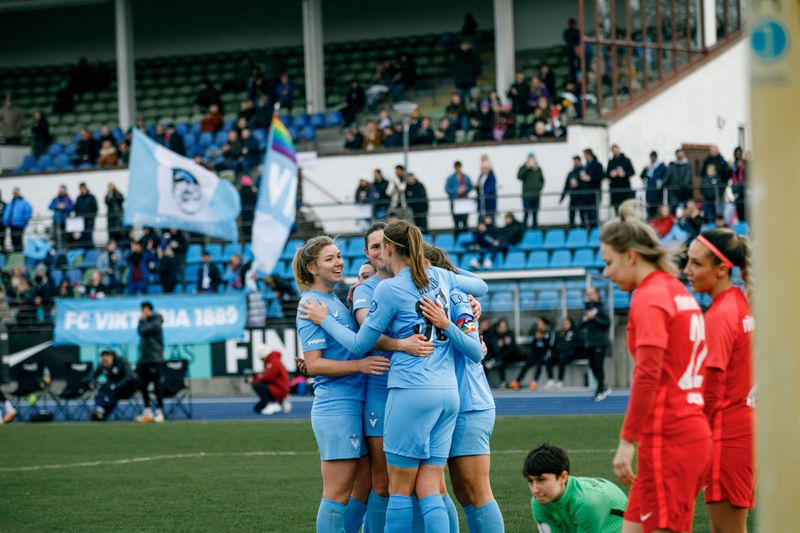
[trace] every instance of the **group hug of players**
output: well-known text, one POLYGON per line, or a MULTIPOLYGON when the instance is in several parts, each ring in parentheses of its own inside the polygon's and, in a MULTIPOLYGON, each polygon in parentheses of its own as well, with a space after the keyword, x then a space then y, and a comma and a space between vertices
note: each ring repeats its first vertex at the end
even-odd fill
MULTIPOLYGON (((298 307, 297 325, 306 369, 316 380, 311 424, 320 450, 323 492, 317 516, 317 532, 458 532, 458 512, 447 492, 443 470, 448 467, 455 497, 463 508, 470 533, 504 532, 503 518, 490 486, 490 443, 496 408, 481 362, 486 351, 477 332, 481 308, 475 299, 489 291, 485 282, 452 266, 445 253, 424 242, 419 228, 404 221, 373 225, 365 234, 365 254, 377 272, 352 290, 350 308, 333 293, 343 276, 344 262, 334 240, 321 235, 308 241, 296 252, 292 270, 303 296, 298 307)), ((632 486, 628 497, 614 484, 600 479, 572 477, 566 451, 546 443, 528 454, 523 471, 531 489, 533 517, 542 532, 612 532, 691 531, 696 496, 703 487, 714 532, 745 532, 747 511, 754 506, 753 418, 751 355, 752 318, 747 297, 730 279, 735 266, 749 288, 750 248, 748 240, 723 227, 704 233, 690 245, 685 273, 695 291, 712 295, 713 303, 706 313, 676 277, 677 269, 654 230, 637 217, 631 205, 622 205, 619 217, 604 224, 600 237, 605 276, 632 295, 628 328, 628 345, 634 361, 633 383, 613 467, 620 482, 632 486), (637 468, 632 467, 638 444, 637 468)))

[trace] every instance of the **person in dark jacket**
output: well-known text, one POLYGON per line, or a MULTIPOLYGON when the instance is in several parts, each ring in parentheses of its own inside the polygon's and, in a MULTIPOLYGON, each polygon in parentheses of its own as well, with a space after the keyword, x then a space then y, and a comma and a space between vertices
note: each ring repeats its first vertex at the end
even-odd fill
POLYGON ((611 204, 617 212, 621 203, 635 196, 631 188, 630 179, 635 173, 630 159, 625 156, 618 145, 614 144, 611 148, 612 153, 612 157, 607 166, 607 170, 606 175, 609 180, 609 184, 611 204))
POLYGON ((488 155, 483 154, 480 159, 480 174, 478 178, 476 188, 478 195, 478 203, 479 217, 482 218, 489 215, 493 221, 497 211, 497 180, 492 168, 488 155))
POLYGON ((290 391, 288 373, 281 360, 281 353, 277 351, 271 351, 266 347, 262 347, 259 356, 264 365, 263 373, 253 376, 249 380, 253 389, 259 397, 259 401, 254 405, 254 412, 268 416, 279 412, 290 413, 292 406, 289 396, 290 391))
POLYGON ((510 87, 506 94, 511 101, 512 105, 512 112, 516 115, 526 115, 530 113, 530 108, 528 104, 528 98, 529 84, 523 72, 517 72, 515 76, 515 81, 510 87))
POLYGON ((111 350, 106 350, 101 353, 101 363, 93 373, 92 380, 96 383, 95 408, 91 415, 91 421, 104 421, 110 417, 119 400, 129 398, 137 388, 138 382, 137 376, 126 359, 111 350))
POLYGON ((602 166, 597 160, 596 156, 591 149, 588 148, 583 151, 585 162, 585 172, 580 173, 579 182, 579 189, 578 193, 582 196, 581 203, 581 217, 584 225, 590 228, 596 226, 598 222, 598 212, 601 187, 605 172, 602 166))
POLYGON ((454 84, 458 89, 463 100, 466 101, 470 98, 470 89, 475 87, 482 70, 481 61, 479 56, 473 48, 471 43, 467 40, 463 40, 458 51, 456 53, 453 62, 453 68, 454 84))
POLYGON ((600 298, 599 292, 596 288, 592 287, 586 290, 585 310, 581 318, 580 326, 583 331, 584 343, 592 372, 597 382, 597 388, 593 401, 603 401, 608 395, 611 389, 605 384, 604 373, 604 361, 609 343, 609 337, 610 319, 603 303, 600 298))
POLYGON ((88 164, 93 166, 96 164, 99 153, 99 146, 94 139, 89 131, 85 128, 80 131, 80 139, 77 145, 75 154, 72 160, 72 165, 77 165, 88 164))
POLYGON ((33 124, 31 130, 33 137, 33 153, 37 158, 46 152, 52 140, 47 119, 44 116, 41 111, 35 111, 33 115, 33 124))
POLYGON ((739 222, 746 222, 746 189, 748 164, 745 158, 742 147, 736 147, 733 156, 733 162, 731 166, 731 181, 732 191, 734 196, 737 215, 739 222))
POLYGON ((569 227, 572 228, 581 225, 581 202, 584 198, 579 194, 581 181, 580 179, 581 173, 584 169, 580 156, 573 156, 573 167, 567 175, 562 193, 560 197, 559 203, 563 202, 565 198, 569 197, 568 209, 569 227))
POLYGON ((522 223, 528 227, 528 219, 531 219, 531 228, 535 229, 538 228, 538 212, 540 204, 541 193, 544 187, 544 178, 542 170, 536 160, 534 153, 529 153, 525 164, 519 168, 517 177, 522 183, 522 196, 524 212, 522 223))
POLYGON ((122 193, 118 190, 113 182, 109 182, 107 188, 107 192, 104 199, 107 209, 107 221, 110 238, 120 243, 124 243, 126 237, 122 227, 123 208, 125 199, 122 193))
POLYGON ((137 373, 139 377, 139 384, 144 406, 142 414, 136 418, 136 422, 164 422, 163 407, 163 398, 161 386, 161 369, 164 363, 163 352, 164 341, 163 336, 163 319, 160 314, 155 313, 151 302, 146 301, 141 303, 141 316, 138 325, 138 333, 140 337, 140 357, 137 367, 137 373), (148 389, 150 383, 153 383, 157 406, 155 415, 151 408, 151 400, 148 389))
POLYGON ((246 175, 241 177, 239 190, 241 207, 241 233, 246 242, 250 242, 251 238, 258 192, 254 185, 252 179, 246 175))
POLYGON ((500 381, 497 388, 504 388, 506 385, 506 370, 509 365, 515 362, 523 359, 521 353, 517 344, 514 332, 510 329, 507 320, 501 319, 492 325, 486 334, 484 339, 487 347, 487 356, 484 362, 484 367, 486 372, 494 368, 497 369, 500 381))
POLYGON ((468 215, 460 212, 456 213, 455 204, 456 200, 462 200, 467 198, 473 187, 470 177, 462 172, 462 165, 460 161, 454 162, 454 172, 446 179, 445 190, 450 200, 451 211, 454 223, 454 233, 457 234, 467 229, 468 215))
POLYGON ((723 190, 727 185, 730 179, 731 175, 730 167, 722 155, 720 154, 719 149, 716 145, 711 145, 709 148, 709 155, 705 158, 701 167, 702 169, 706 169, 709 164, 715 165, 717 175, 720 179, 723 190))
POLYGON ((509 246, 514 246, 522 242, 525 232, 525 226, 515 218, 512 212, 505 213, 504 221, 505 225, 497 231, 497 239, 509 246))
POLYGON ((76 245, 84 247, 93 247, 93 234, 95 219, 98 212, 98 206, 96 198, 89 190, 85 183, 83 182, 79 184, 79 194, 76 199, 73 212, 84 219, 84 230, 76 241, 76 245))
POLYGON ((185 145, 183 137, 177 133, 174 124, 168 124, 164 138, 164 146, 170 150, 182 156, 185 156, 185 145))
POLYGON ((222 282, 221 274, 216 264, 212 263, 210 254, 207 250, 203 250, 201 257, 202 259, 200 266, 198 268, 198 283, 197 287, 198 293, 215 293, 222 282))
POLYGON ((389 183, 383 175, 381 170, 376 168, 373 172, 373 180, 372 185, 375 196, 375 199, 373 207, 373 215, 375 219, 383 218, 386 214, 391 204, 391 200, 387 191, 389 183))
POLYGON ((667 192, 668 196, 668 203, 672 214, 675 214, 678 207, 691 199, 692 195, 692 168, 690 163, 683 150, 678 148, 675 153, 676 159, 669 164, 665 177, 664 188, 667 192))
POLYGON ((53 213, 53 226, 55 230, 55 238, 56 248, 61 249, 64 243, 66 220, 73 208, 73 203, 67 192, 66 186, 62 184, 59 188, 57 196, 52 199, 49 208, 53 213))
POLYGON ((161 244, 158 248, 158 252, 159 261, 158 265, 159 271, 159 279, 163 289, 163 293, 168 294, 173 293, 178 282, 178 276, 179 264, 174 252, 175 248, 177 247, 177 243, 173 241, 167 242, 163 240, 161 244))
POLYGON ((667 168, 659 158, 657 152, 653 151, 649 155, 650 160, 648 165, 642 170, 641 177, 646 186, 646 194, 647 214, 648 220, 654 218, 658 211, 659 206, 663 204, 663 192, 666 179, 667 168))
MULTIPOLYGON (((12 200, 3 208, 2 217, 3 226, 10 229, 12 245, 14 252, 23 252, 23 235, 32 214, 32 209, 30 205, 21 195, 19 187, 14 187, 12 200)), ((4 236, 4 230, 0 236, 4 236)))
POLYGON ((156 257, 148 250, 144 250, 141 244, 137 242, 132 242, 130 250, 126 256, 125 260, 129 267, 125 293, 128 295, 143 294, 147 294, 149 290, 149 284, 150 272, 155 266, 156 257))
POLYGON ((350 86, 346 94, 345 101, 345 106, 342 110, 342 115, 345 126, 350 126, 355 119, 358 113, 362 111, 365 105, 366 100, 365 93, 358 80, 354 79, 350 81, 350 86))
POLYGON ((566 366, 572 362, 586 357, 586 352, 583 345, 583 341, 580 330, 576 326, 572 318, 566 316, 562 322, 562 327, 556 334, 553 347, 553 351, 554 357, 558 364, 558 380, 556 384, 557 389, 563 388, 563 384, 566 366))
POLYGON ((415 224, 419 227, 422 232, 428 232, 428 222, 429 202, 425 186, 417 178, 412 172, 407 175, 407 181, 405 189, 406 204, 412 212, 415 224))
POLYGON ((547 321, 541 317, 536 320, 531 331, 532 341, 531 348, 527 358, 516 379, 511 384, 511 388, 517 390, 522 386, 520 384, 529 369, 534 368, 533 379, 529 382, 529 387, 532 391, 538 388, 538 382, 542 369, 546 367, 548 377, 548 381, 544 388, 552 388, 555 386, 554 375, 554 366, 556 362, 553 357, 552 350, 554 336, 547 321))

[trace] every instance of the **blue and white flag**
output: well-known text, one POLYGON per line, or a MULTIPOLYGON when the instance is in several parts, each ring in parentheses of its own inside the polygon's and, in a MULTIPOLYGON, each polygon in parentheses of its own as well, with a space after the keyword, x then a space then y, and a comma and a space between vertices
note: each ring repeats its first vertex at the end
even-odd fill
POLYGON ((132 150, 129 168, 128 194, 124 212, 124 224, 129 225, 162 228, 175 228, 231 241, 238 241, 237 219, 240 212, 240 197, 235 187, 204 167, 158 144, 138 130, 134 129, 132 150))
POLYGON ((254 218, 251 247, 254 258, 253 266, 256 270, 270 275, 278 261, 295 221, 297 184, 297 171, 296 154, 291 135, 276 114, 272 121, 254 218))

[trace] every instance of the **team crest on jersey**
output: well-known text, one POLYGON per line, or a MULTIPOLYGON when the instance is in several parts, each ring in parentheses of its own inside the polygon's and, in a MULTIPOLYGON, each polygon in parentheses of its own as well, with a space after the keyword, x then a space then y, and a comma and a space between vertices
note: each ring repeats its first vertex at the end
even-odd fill
POLYGON ((355 450, 358 450, 360 446, 360 439, 356 434, 352 434, 350 440, 351 445, 352 445, 355 450))
POLYGON ((375 428, 378 420, 374 412, 371 412, 369 417, 368 419, 369 423, 372 428, 375 428))
POLYGON ((369 310, 369 314, 370 314, 374 313, 377 309, 378 308, 378 304, 377 301, 373 300, 369 310))

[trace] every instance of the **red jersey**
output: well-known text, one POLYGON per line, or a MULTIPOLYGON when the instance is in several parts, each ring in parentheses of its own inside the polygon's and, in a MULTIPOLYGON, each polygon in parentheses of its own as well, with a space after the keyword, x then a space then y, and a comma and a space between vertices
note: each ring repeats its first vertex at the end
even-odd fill
POLYGON ((754 322, 747 299, 739 288, 733 287, 717 295, 705 316, 706 334, 708 349, 707 367, 717 368, 724 372, 724 389, 714 414, 715 438, 728 439, 753 436, 753 410, 750 398, 753 388, 752 354, 751 345, 754 322))
POLYGON ((703 315, 699 304, 679 281, 665 272, 658 271, 648 275, 633 294, 627 328, 628 346, 636 365, 630 403, 623 426, 621 437, 631 441, 644 441, 656 439, 666 445, 677 445, 712 437, 703 409, 703 380, 707 353, 703 315), (636 402, 637 398, 653 398, 653 401, 636 402), (651 360, 656 354, 663 354, 663 360, 651 360))

